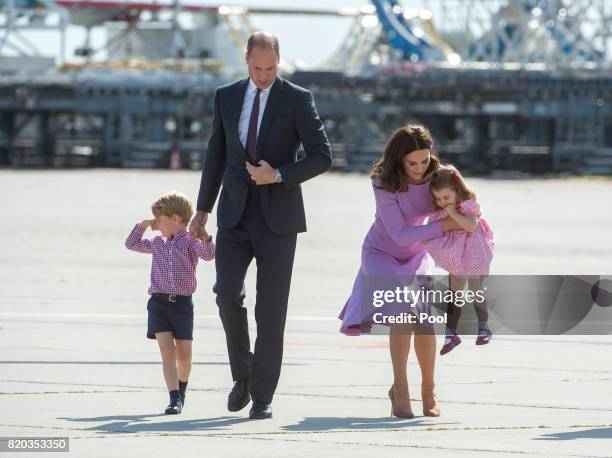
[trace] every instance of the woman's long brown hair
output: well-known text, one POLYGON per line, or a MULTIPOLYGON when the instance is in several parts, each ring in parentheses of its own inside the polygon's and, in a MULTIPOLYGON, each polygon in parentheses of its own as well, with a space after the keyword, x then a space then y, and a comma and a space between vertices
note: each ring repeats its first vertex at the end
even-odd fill
POLYGON ((396 130, 392 135, 386 145, 381 159, 376 162, 372 168, 370 178, 378 178, 381 182, 380 188, 388 192, 404 191, 408 189, 408 180, 403 167, 403 160, 406 155, 419 150, 430 149, 430 162, 424 176, 427 177, 440 167, 440 161, 431 151, 433 144, 432 136, 427 128, 418 124, 409 124, 396 130))

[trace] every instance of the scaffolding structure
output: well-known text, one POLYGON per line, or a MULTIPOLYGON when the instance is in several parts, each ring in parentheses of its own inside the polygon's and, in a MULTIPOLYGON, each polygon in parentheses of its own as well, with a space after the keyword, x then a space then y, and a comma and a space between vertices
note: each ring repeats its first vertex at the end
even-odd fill
POLYGON ((37 30, 47 30, 56 31, 59 39, 60 57, 60 62, 64 62, 66 53, 66 31, 70 21, 69 13, 54 0, 0 0, 0 34, 0 57, 4 54, 6 50, 11 50, 16 56, 33 58, 40 57, 41 53, 38 46, 26 36, 28 31, 37 30))
MULTIPOLYGON (((610 73, 612 2, 600 0, 429 0, 417 9, 405 8, 398 0, 379 1, 351 10, 293 10, 285 14, 333 15, 349 17, 353 21, 346 38, 319 71, 296 71, 284 64, 285 77, 312 90, 332 144, 337 169, 366 171, 378 157, 391 130, 410 120, 423 122, 433 130, 439 155, 475 172, 517 169, 526 171, 612 174, 612 77, 610 73)), ((167 167, 171 151, 179 149, 184 166, 199 168, 210 130, 214 88, 236 77, 225 71, 218 58, 221 54, 241 63, 247 36, 254 30, 252 14, 282 14, 280 9, 190 5, 173 0, 168 3, 128 2, 121 0, 0 0, 0 60, 3 50, 20 50, 23 58, 37 55, 24 39, 24 30, 37 24, 55 28, 62 37, 68 22, 90 29, 104 24, 111 32, 103 48, 93 49, 88 37, 78 51, 85 63, 60 66, 59 71, 22 76, 0 67, 0 121, 0 164, 7 166, 82 166, 167 167), (93 58, 104 50, 116 60, 96 63, 93 58), (181 20, 181 14, 192 14, 195 26, 185 27, 181 20), (231 39, 215 40, 220 34, 231 39)))

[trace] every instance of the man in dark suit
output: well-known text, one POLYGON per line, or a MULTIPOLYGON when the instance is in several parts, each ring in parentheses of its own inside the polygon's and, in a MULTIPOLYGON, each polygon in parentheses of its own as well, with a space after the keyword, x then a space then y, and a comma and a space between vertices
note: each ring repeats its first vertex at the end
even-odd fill
POLYGON ((219 88, 215 93, 213 125, 203 169, 197 204, 197 211, 189 230, 196 235, 205 225, 222 185, 217 214, 216 266, 217 274, 215 289, 220 317, 224 326, 234 386, 228 397, 228 410, 239 411, 254 399, 249 418, 270 418, 272 414, 271 404, 281 371, 284 331, 297 234, 306 231, 305 215, 300 184, 330 169, 332 162, 329 143, 310 92, 283 79, 277 75, 280 56, 278 39, 267 32, 257 32, 249 38, 245 57, 250 77, 219 88), (254 351, 250 350, 247 316, 242 288, 247 269, 254 257, 257 265, 257 286, 255 312, 257 335, 254 351), (297 161, 297 155, 301 143, 306 156, 297 161))

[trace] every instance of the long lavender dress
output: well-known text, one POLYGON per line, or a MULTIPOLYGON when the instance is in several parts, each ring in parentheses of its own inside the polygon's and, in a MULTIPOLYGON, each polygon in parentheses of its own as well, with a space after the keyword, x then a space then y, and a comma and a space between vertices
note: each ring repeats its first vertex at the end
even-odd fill
POLYGON ((419 185, 410 185, 406 191, 391 193, 378 188, 380 181, 375 178, 372 183, 376 204, 375 220, 365 238, 362 248, 361 265, 351 293, 339 316, 342 321, 341 332, 350 335, 358 335, 371 326, 372 316, 361 306, 361 291, 362 277, 375 275, 388 276, 397 276, 432 275, 433 261, 423 247, 422 241, 442 236, 443 234, 441 221, 424 224, 432 205, 427 182, 419 185))

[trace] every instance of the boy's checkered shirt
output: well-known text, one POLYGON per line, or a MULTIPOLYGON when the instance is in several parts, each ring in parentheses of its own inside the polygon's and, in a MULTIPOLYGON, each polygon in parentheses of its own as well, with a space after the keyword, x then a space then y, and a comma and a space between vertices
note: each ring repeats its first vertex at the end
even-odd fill
POLYGON ((137 223, 124 244, 130 250, 143 253, 152 254, 151 283, 149 290, 149 294, 157 293, 183 295, 190 295, 195 292, 197 285, 195 272, 199 258, 208 261, 213 260, 215 255, 215 247, 212 241, 203 242, 185 231, 181 231, 169 238, 157 236, 152 239, 142 239, 146 228, 137 223))

